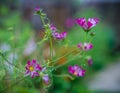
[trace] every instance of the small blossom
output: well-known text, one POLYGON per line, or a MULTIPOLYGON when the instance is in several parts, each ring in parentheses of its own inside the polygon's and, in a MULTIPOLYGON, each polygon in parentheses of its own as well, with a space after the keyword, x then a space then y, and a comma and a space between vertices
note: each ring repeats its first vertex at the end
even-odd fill
POLYGON ((87 59, 88 65, 91 66, 93 62, 92 58, 91 57, 87 59))
POLYGON ((45 75, 41 78, 44 80, 45 84, 48 84, 49 82, 49 78, 48 74, 43 74, 45 75))
POLYGON ((46 67, 44 67, 41 72, 40 75, 41 75, 43 80, 45 83, 46 84, 48 84, 50 80, 49 77, 49 75, 45 73, 46 71, 46 67))
POLYGON ((75 65, 73 66, 69 66, 68 69, 69 73, 79 77, 82 76, 86 75, 85 74, 85 70, 81 68, 83 67, 81 67, 77 66, 79 65, 75 65))
POLYGON ((67 32, 66 31, 59 33, 57 32, 57 28, 52 24, 51 23, 50 28, 52 32, 52 36, 56 39, 57 39, 61 40, 66 38, 67 32))
POLYGON ((40 73, 36 72, 42 70, 42 68, 38 63, 37 65, 36 60, 32 60, 32 62, 28 61, 25 67, 26 69, 25 75, 27 76, 30 75, 33 79, 34 77, 35 76, 39 76, 39 74, 40 73))
POLYGON ((87 22, 85 18, 77 18, 76 21, 76 23, 80 26, 86 31, 88 31, 97 24, 98 24, 99 20, 98 18, 89 18, 87 22))
POLYGON ((35 9, 36 12, 39 12, 40 11, 40 7, 37 6, 35 9))
POLYGON ((57 28, 52 24, 50 24, 50 28, 52 32, 56 32, 57 30, 57 28))
POLYGON ((93 47, 94 46, 90 43, 86 43, 86 41, 84 44, 80 43, 78 44, 78 48, 85 51, 91 50, 93 47))
POLYGON ((60 33, 56 32, 55 32, 52 34, 55 39, 57 39, 61 40, 66 38, 67 32, 65 31, 60 33))

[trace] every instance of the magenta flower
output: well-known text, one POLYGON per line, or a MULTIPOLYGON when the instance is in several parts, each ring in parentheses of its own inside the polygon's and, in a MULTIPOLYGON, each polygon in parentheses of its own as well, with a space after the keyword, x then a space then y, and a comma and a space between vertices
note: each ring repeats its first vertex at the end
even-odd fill
POLYGON ((40 7, 37 6, 35 9, 36 12, 39 12, 40 11, 40 7))
POLYGON ((28 61, 25 67, 26 69, 25 75, 27 76, 30 75, 32 79, 33 78, 35 77, 33 76, 39 76, 39 73, 36 71, 41 71, 42 69, 42 68, 38 63, 37 65, 36 60, 33 59, 32 62, 28 61))
POLYGON ((81 43, 78 44, 78 48, 85 51, 91 50, 93 47, 94 46, 90 43, 86 43, 85 41, 84 45, 81 43))
POLYGON ((88 65, 91 66, 93 62, 92 58, 91 57, 87 59, 88 65))
POLYGON ((57 39, 61 40, 66 38, 67 32, 65 31, 60 33, 56 32, 55 32, 52 34, 55 39, 57 39))
POLYGON ((50 28, 52 32, 56 32, 57 30, 57 28, 52 24, 50 24, 50 28))
POLYGON ((83 69, 82 68, 82 67, 77 66, 79 65, 75 65, 73 66, 69 66, 68 69, 69 73, 79 77, 82 76, 84 76, 86 71, 83 69))
POLYGON ((57 32, 57 28, 52 24, 50 25, 50 29, 52 32, 52 36, 56 39, 57 39, 61 40, 66 38, 67 32, 66 31, 59 33, 57 32))
POLYGON ((76 23, 80 26, 86 31, 88 31, 97 24, 98 24, 99 20, 98 18, 89 18, 87 22, 85 18, 77 18, 76 21, 76 23))

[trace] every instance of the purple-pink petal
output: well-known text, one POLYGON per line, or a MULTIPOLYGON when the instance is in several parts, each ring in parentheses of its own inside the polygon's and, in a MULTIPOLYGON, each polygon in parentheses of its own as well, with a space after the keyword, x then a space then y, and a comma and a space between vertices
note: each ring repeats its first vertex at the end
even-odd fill
POLYGON ((65 31, 60 34, 61 35, 61 39, 62 39, 66 38, 67 32, 65 31))
POLYGON ((50 30, 51 28, 52 32, 56 32, 57 30, 57 28, 52 24, 50 24, 50 30))
POLYGON ((31 65, 36 65, 36 60, 34 58, 31 63, 31 65))
POLYGON ((48 74, 45 74, 42 78, 47 85, 49 82, 49 78, 48 74))
POLYGON ((29 61, 28 60, 27 65, 31 65, 31 62, 29 61))
POLYGON ((82 43, 79 43, 77 47, 81 49, 82 51, 82 43))
POLYGON ((76 23, 82 27, 83 27, 86 22, 86 19, 84 18, 77 18, 76 21, 76 23))
POLYGON ((88 65, 91 66, 93 62, 92 58, 90 58, 86 61, 88 61, 88 65))
POLYGON ((70 67, 69 65, 68 70, 72 75, 74 72, 73 67, 71 66, 70 67))
POLYGON ((38 64, 36 64, 35 69, 38 70, 42 70, 42 67, 38 64))

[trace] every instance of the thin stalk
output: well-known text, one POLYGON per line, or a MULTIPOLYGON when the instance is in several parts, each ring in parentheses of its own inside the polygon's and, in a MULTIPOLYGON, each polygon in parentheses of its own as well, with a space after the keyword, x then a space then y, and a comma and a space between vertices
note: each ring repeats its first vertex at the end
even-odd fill
POLYGON ((53 48, 52 41, 52 37, 50 35, 50 60, 52 60, 53 56, 53 48))
POLYGON ((75 79, 71 76, 67 74, 63 74, 59 75, 52 75, 55 77, 67 77, 71 79, 72 80, 73 80, 75 79))
POLYGON ((93 39, 93 37, 91 37, 89 41, 89 43, 91 43, 93 39))
POLYGON ((88 37, 88 32, 86 32, 86 36, 84 37, 84 41, 85 43, 88 37))

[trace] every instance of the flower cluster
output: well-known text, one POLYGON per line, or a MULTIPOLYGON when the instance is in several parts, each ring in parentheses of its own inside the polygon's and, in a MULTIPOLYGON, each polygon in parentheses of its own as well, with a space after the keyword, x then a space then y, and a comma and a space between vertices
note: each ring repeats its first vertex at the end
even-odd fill
POLYGON ((93 27, 99 22, 99 19, 97 18, 89 18, 87 22, 85 18, 77 18, 76 21, 76 23, 80 26, 86 31, 88 31, 93 27))
POLYGON ((51 23, 50 28, 52 32, 52 36, 56 39, 57 39, 61 40, 66 38, 67 32, 66 31, 59 33, 57 32, 57 28, 52 24, 51 23))
POLYGON ((78 44, 78 48, 85 51, 91 50, 93 47, 94 46, 90 43, 86 43, 86 41, 84 44, 80 43, 78 44))
POLYGON ((85 74, 85 70, 81 67, 77 65, 73 65, 75 66, 69 66, 68 69, 69 73, 70 73, 78 77, 86 75, 85 74))
MULTIPOLYGON (((45 32, 48 34, 44 36, 48 36, 50 37, 46 39, 50 39, 50 50, 51 48, 50 53, 51 51, 50 56, 50 62, 47 63, 47 61, 44 65, 44 67, 40 67, 42 66, 39 64, 37 64, 36 60, 28 61, 25 67, 26 69, 25 75, 27 76, 30 75, 32 79, 33 78, 36 76, 38 76, 42 78, 42 80, 46 83, 44 84, 48 84, 50 81, 48 70, 49 66, 49 64, 52 70, 49 71, 53 71, 54 69, 52 65, 52 62, 54 62, 52 58, 53 58, 52 54, 53 52, 52 45, 53 47, 51 37, 52 37, 56 40, 61 40, 65 39, 68 33, 65 31, 61 32, 57 32, 59 31, 52 23, 51 25, 49 21, 47 24, 44 20, 47 18, 45 17, 44 17, 42 12, 39 7, 36 7, 35 10, 36 14, 40 15, 42 21, 46 31, 47 31, 49 32, 45 32)), ((88 65, 91 66, 93 61, 91 57, 86 57, 87 50, 88 51, 92 49, 93 49, 93 43, 92 45, 91 41, 87 41, 87 35, 88 35, 90 30, 97 24, 98 24, 99 20, 98 18, 89 18, 87 22, 85 18, 76 18, 76 19, 72 21, 76 23, 81 27, 82 27, 85 32, 86 32, 86 36, 84 42, 82 43, 80 42, 77 46, 78 48, 77 49, 81 52, 79 54, 82 55, 83 54, 80 54, 81 53, 83 53, 85 55, 81 58, 86 58, 87 60, 88 65)), ((68 72, 73 75, 77 77, 81 77, 85 75, 86 70, 82 66, 78 66, 76 63, 74 66, 68 66, 68 72)), ((95 35, 93 32, 90 35, 92 39, 94 35, 95 35)), ((66 23, 72 22, 68 20, 68 22, 66 23)), ((61 56, 59 59, 62 58, 61 56)), ((71 25, 73 25, 72 23, 71 25)))

